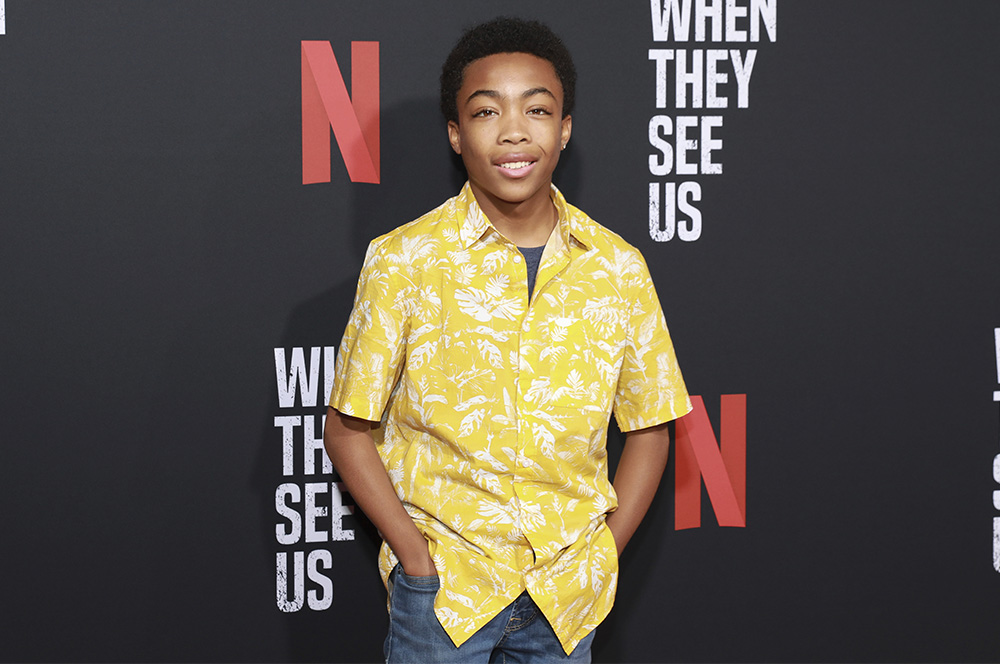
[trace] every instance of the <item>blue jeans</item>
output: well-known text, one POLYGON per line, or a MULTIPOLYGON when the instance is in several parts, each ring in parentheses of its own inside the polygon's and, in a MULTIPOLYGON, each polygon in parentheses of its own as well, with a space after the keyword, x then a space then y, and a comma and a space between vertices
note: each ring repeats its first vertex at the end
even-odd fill
POLYGON ((590 664, 593 631, 579 643, 571 655, 567 656, 550 625, 528 594, 523 593, 459 647, 455 646, 433 612, 433 603, 440 584, 437 576, 417 577, 406 575, 398 565, 390 575, 390 625, 384 648, 387 664, 472 663, 590 664))

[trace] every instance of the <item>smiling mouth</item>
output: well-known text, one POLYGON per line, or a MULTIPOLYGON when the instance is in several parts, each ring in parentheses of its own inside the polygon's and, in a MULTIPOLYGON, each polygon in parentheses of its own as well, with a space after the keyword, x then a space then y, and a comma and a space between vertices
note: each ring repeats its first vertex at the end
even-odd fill
POLYGON ((518 170, 529 166, 535 162, 531 161, 518 161, 516 162, 510 162, 502 163, 498 164, 499 167, 504 169, 511 170, 518 170))

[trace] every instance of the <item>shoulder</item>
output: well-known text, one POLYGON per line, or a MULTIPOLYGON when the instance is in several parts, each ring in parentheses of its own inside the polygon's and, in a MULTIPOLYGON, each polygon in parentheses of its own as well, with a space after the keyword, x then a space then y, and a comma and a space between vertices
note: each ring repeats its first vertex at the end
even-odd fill
POLYGON ((615 267, 614 272, 624 276, 637 273, 648 273, 646 262, 640 250, 631 244, 615 232, 590 217, 585 213, 571 205, 567 204, 567 208, 571 216, 571 233, 587 247, 586 257, 603 265, 615 267))
POLYGON ((458 212, 454 198, 450 198, 436 208, 372 240, 367 250, 366 263, 375 258, 393 263, 414 265, 414 261, 434 255, 458 241, 458 212))

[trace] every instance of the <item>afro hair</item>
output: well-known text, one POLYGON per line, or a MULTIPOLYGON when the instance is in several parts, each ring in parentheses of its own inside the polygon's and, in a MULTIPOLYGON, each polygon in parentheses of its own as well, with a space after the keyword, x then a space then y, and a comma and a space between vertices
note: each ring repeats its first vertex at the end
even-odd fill
POLYGON ((452 49, 443 66, 440 81, 440 103, 442 112, 448 122, 458 122, 457 96, 463 81, 465 69, 470 63, 485 57, 501 53, 526 53, 546 60, 552 64, 563 89, 562 117, 571 115, 575 97, 576 72, 570 53, 561 40, 545 25, 539 22, 510 17, 498 17, 467 30, 452 49))

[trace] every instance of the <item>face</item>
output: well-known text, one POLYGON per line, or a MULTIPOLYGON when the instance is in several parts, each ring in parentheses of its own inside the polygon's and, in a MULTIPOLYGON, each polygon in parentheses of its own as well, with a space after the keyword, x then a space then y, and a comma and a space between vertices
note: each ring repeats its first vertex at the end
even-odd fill
POLYGON ((551 178, 562 149, 571 136, 571 117, 562 117, 563 90, 552 64, 545 60, 526 53, 502 53, 475 60, 467 66, 457 100, 459 122, 448 123, 449 140, 453 148, 463 158, 473 190, 482 205, 485 196, 494 207, 530 202, 548 204, 551 178))

